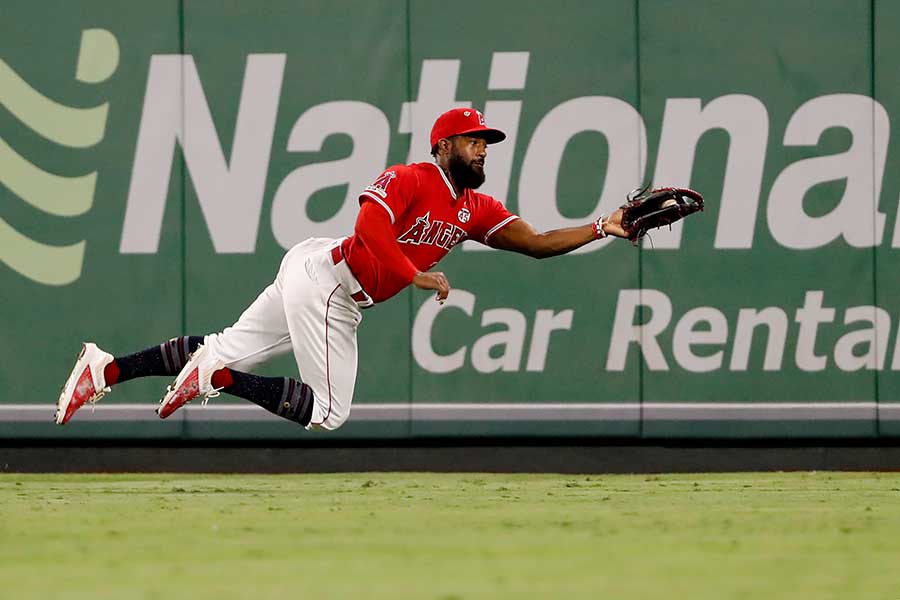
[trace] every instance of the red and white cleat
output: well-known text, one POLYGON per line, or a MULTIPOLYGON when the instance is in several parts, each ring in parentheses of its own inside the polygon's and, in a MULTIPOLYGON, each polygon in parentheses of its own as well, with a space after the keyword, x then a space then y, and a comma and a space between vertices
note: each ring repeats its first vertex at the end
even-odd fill
POLYGON ((213 373, 225 367, 224 363, 207 348, 201 345, 193 354, 172 385, 167 387, 167 393, 160 402, 157 412, 161 419, 165 419, 185 404, 197 397, 202 395, 205 403, 210 398, 219 396, 219 389, 214 389, 211 383, 213 373))
POLYGON ((98 348, 94 343, 86 342, 77 357, 76 362, 66 383, 63 387, 58 401, 55 422, 60 425, 67 423, 76 411, 86 403, 94 404, 107 393, 111 391, 106 385, 104 373, 105 367, 115 359, 112 355, 98 348))

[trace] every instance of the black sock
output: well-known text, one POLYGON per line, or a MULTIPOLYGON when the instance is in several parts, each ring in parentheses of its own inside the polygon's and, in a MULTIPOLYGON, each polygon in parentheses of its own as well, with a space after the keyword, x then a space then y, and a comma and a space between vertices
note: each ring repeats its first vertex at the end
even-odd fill
POLYGON ((233 383, 221 391, 250 401, 283 418, 297 422, 304 426, 308 425, 311 419, 314 397, 311 388, 306 384, 292 378, 282 377, 264 377, 241 372, 228 368, 233 383))
POLYGON ((171 339, 159 345, 151 347, 136 353, 115 359, 115 364, 118 368, 118 378, 108 384, 119 383, 140 377, 153 376, 176 376, 188 361, 190 356, 204 340, 203 336, 183 336, 171 339))

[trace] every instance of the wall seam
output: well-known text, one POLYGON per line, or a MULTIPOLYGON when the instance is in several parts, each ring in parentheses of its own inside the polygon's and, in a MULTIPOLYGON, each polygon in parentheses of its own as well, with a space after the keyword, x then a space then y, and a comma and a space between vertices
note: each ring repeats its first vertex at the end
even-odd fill
MULTIPOLYGON (((410 326, 410 334, 407 338, 410 346, 407 356, 408 377, 407 412, 407 438, 412 438, 414 433, 412 408, 413 396, 413 377, 414 373, 413 364, 411 328, 413 319, 413 296, 412 285, 407 291, 408 322, 410 326)), ((406 102, 412 102, 412 60, 411 37, 411 20, 412 0, 406 0, 405 23, 406 29, 405 33, 406 51, 406 102)), ((410 135, 410 144, 412 139, 410 135)))
MULTIPOLYGON (((187 277, 186 273, 187 269, 186 243, 187 229, 186 206, 186 161, 182 152, 180 175, 180 187, 181 249, 181 331, 182 335, 187 335, 187 277)), ((179 33, 180 53, 182 57, 180 70, 181 78, 182 107, 181 118, 181 130, 184 135, 186 131, 186 84, 185 69, 186 43, 185 20, 185 4, 187 0, 179 0, 179 33)), ((182 424, 181 439, 189 439, 190 435, 186 413, 182 417, 182 424)))
MULTIPOLYGON (((187 268, 186 245, 187 224, 186 211, 186 164, 182 155, 180 174, 180 195, 181 199, 180 206, 181 232, 181 294, 181 335, 188 335, 186 318, 187 308, 187 279, 186 272, 187 268)), ((186 85, 184 68, 186 51, 185 26, 185 0, 179 0, 179 22, 180 54, 182 55, 181 78, 182 105, 181 120, 181 128, 183 135, 186 131, 186 106, 185 85, 186 85)))
MULTIPOLYGON (((642 116, 642 101, 641 90, 642 86, 641 75, 640 30, 640 0, 635 0, 634 4, 635 56, 635 72, 636 88, 635 101, 637 114, 642 116)), ((638 400, 639 408, 638 431, 638 438, 644 438, 644 362, 639 351, 637 360, 638 364, 638 400)), ((638 250, 638 270, 637 268, 639 294, 643 296, 643 265, 644 255, 643 244, 640 244, 638 250)), ((638 173, 642 183, 646 178, 646 172, 641 172, 641 165, 646 171, 646 159, 643 166, 640 163, 643 150, 639 145, 638 158, 639 164, 638 173)), ((638 123, 638 143, 643 144, 640 134, 640 123, 638 123)), ((643 314, 644 308, 642 303, 640 308, 641 322, 643 322, 643 314)))
MULTIPOLYGON (((877 217, 880 201, 880 194, 875 193, 876 186, 875 155, 876 151, 875 140, 876 64, 876 48, 875 44, 876 28, 875 14, 876 8, 876 0, 870 0, 870 73, 869 90, 873 102, 871 115, 872 123, 872 163, 873 203, 873 241, 876 241, 877 225, 877 217)), ((880 369, 874 369, 874 389, 875 409, 874 430, 876 439, 881 437, 880 426, 880 369)), ((878 306, 878 287, 877 282, 878 268, 878 249, 880 244, 876 243, 872 247, 872 282, 873 306, 878 306)), ((875 349, 877 358, 880 350, 879 343, 886 343, 886 340, 879 340, 879 336, 875 335, 875 349)))

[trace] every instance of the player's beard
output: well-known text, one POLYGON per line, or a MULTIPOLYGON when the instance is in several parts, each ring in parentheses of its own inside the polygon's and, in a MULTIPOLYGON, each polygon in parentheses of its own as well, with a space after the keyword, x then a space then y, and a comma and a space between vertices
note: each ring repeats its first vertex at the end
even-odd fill
POLYGON ((454 182, 462 188, 477 189, 485 182, 485 173, 483 167, 479 169, 473 164, 466 161, 462 155, 456 152, 452 152, 449 157, 448 166, 449 171, 454 182))

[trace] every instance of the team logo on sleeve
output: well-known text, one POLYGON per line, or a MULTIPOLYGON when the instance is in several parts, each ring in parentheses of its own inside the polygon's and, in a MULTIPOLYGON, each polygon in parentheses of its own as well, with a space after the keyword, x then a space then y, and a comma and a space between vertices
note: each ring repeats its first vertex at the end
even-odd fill
POLYGON ((467 232, 456 225, 438 220, 431 220, 429 211, 425 215, 418 217, 411 227, 397 238, 398 243, 416 245, 432 245, 448 250, 467 238, 467 232))
POLYGON ((458 218, 461 223, 466 223, 469 221, 471 214, 467 208, 463 207, 458 213, 458 218))
POLYGON ((390 183, 396 176, 396 171, 388 171, 384 173, 370 185, 365 188, 366 191, 369 191, 377 194, 383 198, 387 198, 387 189, 390 183))

